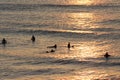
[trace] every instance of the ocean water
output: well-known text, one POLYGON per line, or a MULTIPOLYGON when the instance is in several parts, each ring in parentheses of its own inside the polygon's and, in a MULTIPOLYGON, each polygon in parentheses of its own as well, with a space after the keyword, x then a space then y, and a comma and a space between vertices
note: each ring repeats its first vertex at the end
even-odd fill
POLYGON ((0 0, 0 41, 4 38, 8 41, 5 47, 0 42, 0 80, 120 80, 120 0, 0 0), (57 49, 55 49, 55 52, 49 52, 52 48, 47 48, 47 46, 51 46, 57 43, 57 49), (105 59, 103 55, 107 52, 111 55, 109 59, 105 59), (35 35, 36 39, 35 43, 31 42, 31 35, 35 35), (73 47, 68 50, 67 45, 69 41, 73 47), (49 53, 46 53, 47 50, 49 53))

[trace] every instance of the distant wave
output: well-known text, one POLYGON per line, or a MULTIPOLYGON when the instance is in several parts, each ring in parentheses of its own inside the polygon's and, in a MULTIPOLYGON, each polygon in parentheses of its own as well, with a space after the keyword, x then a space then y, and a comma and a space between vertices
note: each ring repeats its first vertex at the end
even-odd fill
MULTIPOLYGON (((4 75, 0 75, 2 80, 12 79, 10 78, 14 79, 25 76, 43 75, 44 76, 52 75, 56 74, 54 75, 64 74, 62 75, 67 74, 74 74, 72 75, 78 74, 73 72, 78 71, 82 69, 84 70, 89 69, 94 67, 98 67, 103 69, 107 67, 119 67, 120 65, 120 61, 119 63, 120 56, 119 58, 115 58, 117 62, 115 62, 111 61, 111 60, 107 62, 104 58, 94 58, 91 60, 92 59, 84 60, 72 59, 68 58, 64 58, 60 59, 60 58, 43 57, 39 57, 31 56, 33 57, 23 56, 19 56, 7 54, 2 53, 4 54, 0 54, 1 57, 5 60, 4 63, 6 64, 4 68, 4 66, 5 65, 1 64, 2 65, 0 69, 1 74, 2 74, 4 75), (33 68, 33 69, 32 69, 26 66, 32 66, 33 68), (72 67, 68 68, 66 68, 70 66, 73 65, 72 67), (49 67, 44 67, 44 65, 48 66, 49 67), (78 66, 77 68, 73 68, 76 66, 78 66), (17 67, 21 67, 19 68, 15 68, 17 67), (34 68, 35 67, 39 67, 38 68, 34 68), (10 65, 9 66, 9 67, 6 66, 10 65), (23 67, 24 65, 25 67, 25 68, 23 67), (99 62, 96 61, 98 60, 99 62), (12 67, 13 66, 14 66, 16 67, 12 67), (62 64, 62 68, 61 66, 62 64), (5 73, 6 71, 6 75, 5 73), (52 65, 54 66, 51 66, 52 65), (40 67, 41 66, 43 67, 40 67), (66 67, 63 67, 64 66, 66 67), (79 67, 80 66, 82 67, 79 67)), ((117 72, 119 72, 118 70, 117 72)), ((110 76, 111 78, 111 75, 110 76)), ((112 76, 113 78, 113 75, 112 76)))
MULTIPOLYGON (((58 36, 59 38, 59 36, 69 38, 85 38, 94 39, 98 39, 100 38, 103 39, 101 38, 105 39, 109 38, 110 39, 120 39, 120 33, 111 33, 113 32, 109 33, 99 34, 99 35, 95 33, 89 33, 85 32, 87 33, 82 33, 74 32, 66 31, 52 30, 20 30, 22 31, 17 31, 17 33, 35 33, 39 35, 43 34, 41 35, 43 35, 58 36)), ((106 32, 115 31, 120 31, 119 29, 107 28, 99 28, 97 29, 92 29, 89 31, 108 31, 106 32)))
POLYGON ((64 5, 60 4, 62 5, 58 4, 42 4, 41 6, 56 7, 77 7, 86 8, 84 7, 88 8, 92 7, 90 8, 97 7, 105 7, 103 8, 107 7, 105 8, 110 7, 120 7, 120 5, 116 5, 104 4, 92 5, 64 5))
POLYGON ((30 9, 35 10, 39 8, 46 8, 44 7, 51 8, 85 8, 89 9, 89 8, 93 9, 100 8, 98 9, 103 8, 101 9, 106 8, 119 8, 120 6, 120 5, 114 5, 104 4, 100 5, 102 4, 96 5, 68 5, 54 4, 7 4, 3 3, 5 4, 0 4, 0 10, 9 10, 7 11, 12 10, 32 10, 30 9))
POLYGON ((98 23, 109 24, 116 23, 120 23, 120 19, 114 19, 112 20, 104 20, 101 22, 96 22, 98 23))
POLYGON ((118 31, 116 32, 120 31, 120 30, 116 29, 108 28, 100 28, 96 29, 92 29, 89 31, 94 31, 99 32, 97 31, 103 32, 101 31, 105 32, 104 31, 106 32, 102 34, 97 34, 93 32, 94 33, 86 33, 88 32, 84 33, 72 32, 68 31, 70 32, 66 31, 52 30, 34 30, 30 29, 32 30, 22 29, 5 29, 3 30, 4 29, 0 30, 0 33, 5 33, 6 34, 11 33, 20 34, 18 33, 23 34, 21 33, 26 34, 33 34, 33 33, 37 35, 46 35, 54 37, 59 37, 74 38, 78 38, 93 39, 120 39, 120 33, 115 33, 112 31, 118 31))
POLYGON ((80 65, 78 64, 82 65, 80 64, 84 65, 97 66, 120 66, 120 62, 113 62, 105 63, 107 62, 102 62, 88 61, 79 61, 75 59, 65 60, 60 59, 62 60, 58 60, 51 62, 54 63, 63 64, 67 64, 80 65))
POLYGON ((109 66, 120 66, 120 61, 119 63, 120 57, 111 57, 109 62, 109 59, 107 63, 106 60, 104 57, 94 58, 86 58, 83 60, 74 59, 68 58, 61 58, 63 59, 48 57, 40 57, 42 58, 34 57, 28 57, 24 56, 24 57, 12 55, 4 54, 0 54, 0 56, 2 56, 4 58, 12 58, 13 61, 13 59, 16 60, 24 60, 20 62, 15 62, 12 64, 16 66, 25 65, 33 65, 48 64, 53 64, 68 65, 80 65, 85 66, 83 65, 96 66, 104 66, 102 67, 109 66))
POLYGON ((120 62, 118 61, 117 62, 111 61, 111 60, 115 60, 119 60, 120 58, 116 58, 115 56, 115 58, 111 58, 111 59, 110 61, 106 62, 107 61, 103 58, 105 57, 97 58, 93 58, 85 60, 81 61, 83 60, 72 59, 66 58, 62 59, 52 58, 47 57, 49 58, 39 58, 39 61, 37 57, 37 59, 35 58, 32 59, 34 60, 29 59, 31 60, 28 59, 24 62, 19 62, 12 64, 15 65, 19 65, 17 66, 23 65, 27 65, 25 64, 29 65, 33 65, 48 64, 53 64, 68 65, 80 65, 85 66, 83 65, 96 66, 104 66, 102 67, 109 66, 120 66, 120 62))
POLYGON ((116 32, 120 31, 120 29, 110 28, 90 28, 92 29, 88 29, 92 31, 96 31, 107 32, 116 32))

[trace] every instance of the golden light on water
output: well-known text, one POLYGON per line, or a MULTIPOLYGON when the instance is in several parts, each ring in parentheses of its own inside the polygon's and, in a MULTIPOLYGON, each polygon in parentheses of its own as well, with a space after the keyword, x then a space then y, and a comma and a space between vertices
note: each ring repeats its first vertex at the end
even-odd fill
POLYGON ((105 2, 105 0, 104 1, 98 0, 66 0, 67 4, 70 3, 68 4, 81 5, 94 5, 101 4, 105 2))
POLYGON ((63 20, 61 23, 65 25, 67 25, 66 28, 69 27, 67 28, 71 27, 75 29, 73 30, 65 30, 62 32, 67 32, 82 33, 94 33, 94 31, 88 29, 95 28, 99 28, 99 25, 94 24, 95 21, 100 20, 101 20, 101 18, 93 13, 90 13, 80 12, 78 13, 73 13, 65 14, 63 17, 67 18, 67 22, 66 20, 63 20))
MULTIPOLYGON (((74 24, 76 24, 77 27, 77 29, 79 26, 80 28, 86 28, 84 26, 87 26, 90 27, 92 24, 91 23, 92 20, 94 19, 94 17, 92 13, 73 13, 69 15, 72 17, 74 24), (85 25, 83 26, 83 25, 85 25)), ((75 27, 75 26, 74 26, 75 27)))
POLYGON ((89 5, 93 3, 93 0, 77 0, 76 3, 78 4, 85 5, 89 5))
POLYGON ((67 2, 66 0, 67 4, 80 5, 88 5, 92 3, 94 1, 88 0, 67 0, 67 2))

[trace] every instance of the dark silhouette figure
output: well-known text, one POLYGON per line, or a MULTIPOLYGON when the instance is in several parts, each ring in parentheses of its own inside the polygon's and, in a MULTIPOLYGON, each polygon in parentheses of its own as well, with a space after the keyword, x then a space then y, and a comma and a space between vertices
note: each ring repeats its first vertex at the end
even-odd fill
POLYGON ((2 43, 4 46, 8 43, 7 42, 5 38, 3 38, 2 43))
POLYGON ((50 53, 51 52, 55 52, 55 50, 51 49, 50 53))
POLYGON ((104 56, 107 60, 111 55, 107 54, 109 53, 107 51, 104 56))
POLYGON ((56 48, 57 48, 57 47, 56 43, 53 47, 56 48))
POLYGON ((49 46, 46 48, 55 48, 56 50, 57 46, 56 44, 53 46, 49 46))
POLYGON ((69 41, 67 46, 69 50, 71 46, 70 47, 70 43, 69 41))
POLYGON ((46 53, 49 53, 49 51, 46 51, 46 53))
POLYGON ((35 37, 34 34, 31 38, 32 42, 35 42, 35 37))
POLYGON ((52 53, 56 51, 53 49, 49 50, 51 51, 46 51, 46 53, 52 53))

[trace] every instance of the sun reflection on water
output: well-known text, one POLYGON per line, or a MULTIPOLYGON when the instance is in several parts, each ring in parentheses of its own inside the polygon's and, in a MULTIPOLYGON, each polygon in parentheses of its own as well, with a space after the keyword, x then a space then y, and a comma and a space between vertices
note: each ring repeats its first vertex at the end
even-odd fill
POLYGON ((98 0, 66 0, 66 2, 65 0, 66 4, 70 4, 79 5, 94 5, 101 4, 105 2, 105 0, 104 1, 98 0))
POLYGON ((79 4, 85 5, 89 5, 95 1, 93 0, 77 0, 76 3, 79 4))
MULTIPOLYGON (((93 13, 71 13, 70 15, 73 21, 73 24, 77 25, 72 27, 80 29, 83 28, 84 29, 92 26, 93 25, 92 22, 94 18, 93 13)), ((70 25, 72 22, 69 22, 70 25)))

